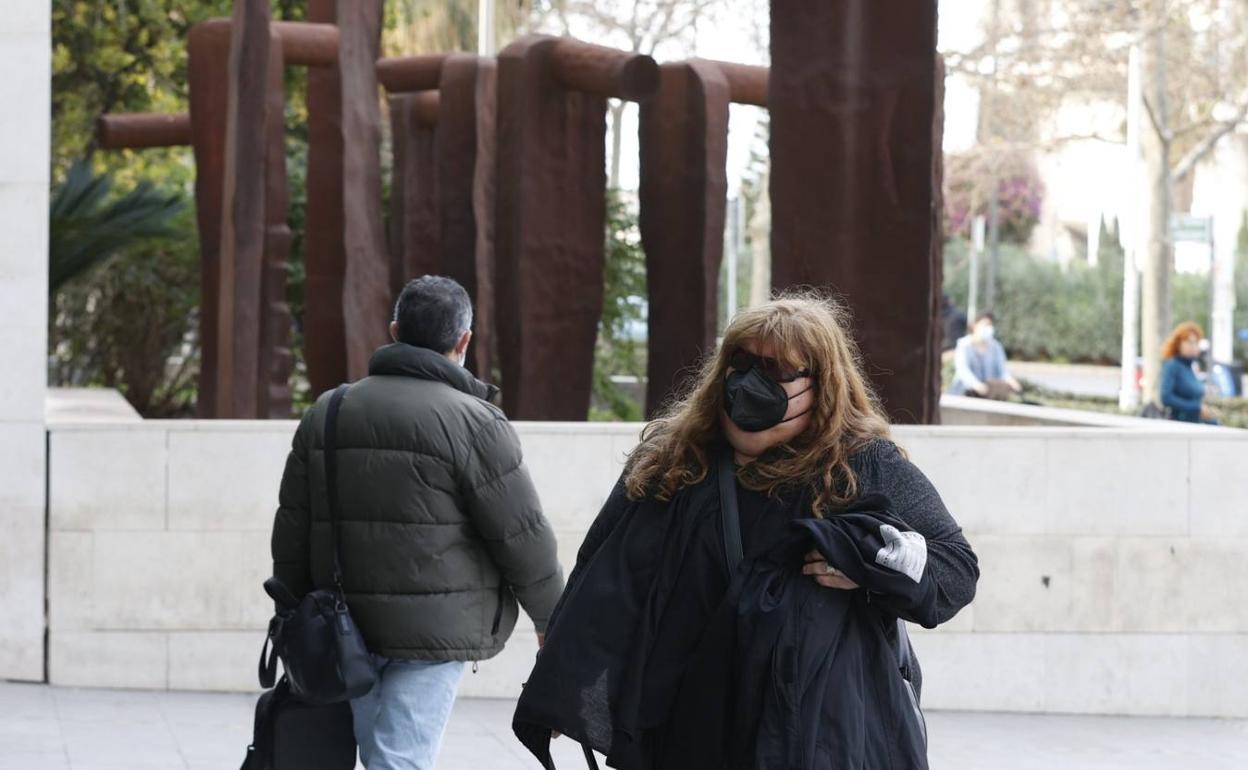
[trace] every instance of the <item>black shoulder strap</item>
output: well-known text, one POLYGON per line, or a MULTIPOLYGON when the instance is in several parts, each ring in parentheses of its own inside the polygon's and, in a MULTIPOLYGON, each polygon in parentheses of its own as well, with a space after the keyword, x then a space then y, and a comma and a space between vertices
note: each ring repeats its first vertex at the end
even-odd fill
POLYGON ((338 529, 341 518, 336 474, 337 420, 342 401, 349 388, 349 384, 342 384, 334 392, 329 403, 325 421, 324 442, 324 457, 330 519, 330 539, 333 558, 333 580, 341 599, 343 594, 343 578, 340 555, 338 529))
POLYGON ((718 469, 718 476, 724 546, 730 580, 743 558, 743 548, 736 489, 736 475, 733 460, 733 451, 730 445, 725 445, 725 449, 720 454, 718 469))

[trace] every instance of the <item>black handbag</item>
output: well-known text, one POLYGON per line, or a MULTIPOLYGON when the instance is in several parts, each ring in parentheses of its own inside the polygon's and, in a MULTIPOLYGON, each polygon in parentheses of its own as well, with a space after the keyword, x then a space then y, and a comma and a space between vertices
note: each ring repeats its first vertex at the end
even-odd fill
POLYGON ((376 683, 376 673, 363 638, 351 616, 345 598, 338 529, 341 517, 336 471, 337 419, 341 404, 349 385, 338 386, 331 398, 326 416, 324 455, 330 517, 330 537, 333 562, 333 588, 314 590, 299 600, 274 577, 266 581, 265 589, 278 605, 260 659, 260 680, 263 687, 273 687, 276 671, 276 658, 281 658, 291 693, 306 703, 316 705, 339 703, 366 695, 376 683), (267 649, 272 641, 272 653, 267 649))
POLYGON ((262 694, 257 702, 252 743, 248 748, 241 770, 353 770, 356 764, 356 748, 350 704, 345 702, 324 706, 315 706, 302 701, 291 693, 288 679, 284 676, 274 688, 262 694))

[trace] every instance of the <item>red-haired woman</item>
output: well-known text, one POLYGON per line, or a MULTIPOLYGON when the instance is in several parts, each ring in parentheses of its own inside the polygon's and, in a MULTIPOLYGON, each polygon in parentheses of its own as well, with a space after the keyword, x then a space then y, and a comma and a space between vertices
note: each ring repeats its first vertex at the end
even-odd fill
POLYGON ((1204 335, 1200 326, 1194 322, 1188 321, 1178 325, 1163 344, 1162 351, 1163 365, 1160 390, 1162 404, 1171 409, 1171 419, 1196 423, 1217 424, 1216 413, 1203 403, 1205 392, 1205 386, 1193 370, 1193 363, 1199 355, 1199 344, 1204 335))

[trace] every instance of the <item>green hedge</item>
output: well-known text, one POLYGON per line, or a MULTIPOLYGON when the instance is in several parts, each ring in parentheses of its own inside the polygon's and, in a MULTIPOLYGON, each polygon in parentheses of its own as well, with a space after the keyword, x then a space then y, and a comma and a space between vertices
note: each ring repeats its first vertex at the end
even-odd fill
MULTIPOLYGON (((1097 267, 1076 260, 1064 268, 1058 263, 1027 254, 1021 247, 1002 243, 997 281, 997 296, 992 308, 985 307, 986 258, 981 260, 979 310, 992 309, 996 317, 997 334, 1013 359, 1049 360, 1118 364, 1121 348, 1122 254, 1115 248, 1103 248, 1097 267)), ((1207 277, 1180 274, 1173 277, 1174 320, 1195 320, 1208 330, 1209 300, 1207 277)), ((969 272, 968 241, 959 238, 946 242, 944 260, 944 288, 959 307, 966 308, 969 272)))

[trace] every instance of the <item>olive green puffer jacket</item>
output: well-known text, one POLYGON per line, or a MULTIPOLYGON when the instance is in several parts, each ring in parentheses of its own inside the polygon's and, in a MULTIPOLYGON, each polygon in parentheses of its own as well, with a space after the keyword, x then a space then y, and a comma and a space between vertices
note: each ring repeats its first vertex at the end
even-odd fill
MULTIPOLYGON (((370 362, 370 376, 352 385, 343 399, 338 420, 338 481, 342 512, 340 531, 343 573, 349 607, 372 652, 389 657, 428 660, 484 660, 499 653, 518 619, 517 599, 542 632, 561 593, 564 579, 557 560, 555 539, 523 461, 517 436, 500 409, 486 401, 498 392, 434 351, 398 343, 379 348, 370 362)), ((325 393, 301 419, 286 466, 272 535, 273 573, 299 597, 313 588, 331 587, 332 562, 324 465, 324 426, 330 393, 325 393)))

